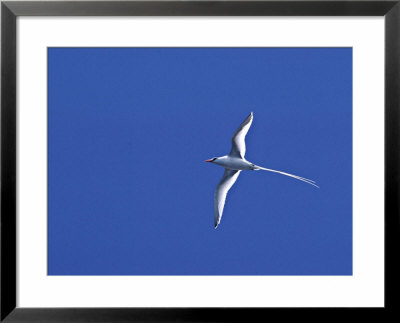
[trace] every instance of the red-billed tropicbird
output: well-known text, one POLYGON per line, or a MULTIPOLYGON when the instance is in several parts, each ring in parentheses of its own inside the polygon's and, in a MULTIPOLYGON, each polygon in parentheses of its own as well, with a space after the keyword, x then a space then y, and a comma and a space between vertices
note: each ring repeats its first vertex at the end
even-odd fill
POLYGON ((254 164, 248 161, 244 158, 246 150, 245 141, 245 137, 253 121, 253 113, 251 112, 250 114, 239 127, 234 134, 232 138, 232 147, 229 155, 213 158, 205 161, 224 167, 225 171, 223 176, 216 188, 214 195, 214 225, 216 229, 219 224, 221 219, 226 198, 228 192, 235 182, 242 170, 263 170, 277 173, 292 177, 312 185, 318 187, 314 181, 298 176, 279 171, 261 167, 254 164))

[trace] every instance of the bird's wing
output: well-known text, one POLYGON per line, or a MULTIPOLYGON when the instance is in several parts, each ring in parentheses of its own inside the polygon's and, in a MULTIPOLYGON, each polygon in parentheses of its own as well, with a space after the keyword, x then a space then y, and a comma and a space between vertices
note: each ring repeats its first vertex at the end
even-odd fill
POLYGON ((216 229, 221 220, 222 215, 227 194, 229 190, 233 185, 237 179, 240 173, 240 170, 231 170, 225 169, 224 175, 219 183, 216 188, 214 196, 214 225, 216 229))
POLYGON ((237 129, 232 138, 232 146, 231 151, 229 155, 233 157, 235 157, 244 158, 246 150, 245 139, 245 137, 252 123, 253 119, 253 113, 251 112, 250 114, 237 129))

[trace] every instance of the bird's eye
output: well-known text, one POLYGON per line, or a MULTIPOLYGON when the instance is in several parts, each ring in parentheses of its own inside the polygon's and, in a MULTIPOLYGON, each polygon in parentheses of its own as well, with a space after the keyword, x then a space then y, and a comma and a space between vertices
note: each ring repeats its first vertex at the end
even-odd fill
POLYGON ((218 158, 213 158, 213 162, 214 161, 218 158))

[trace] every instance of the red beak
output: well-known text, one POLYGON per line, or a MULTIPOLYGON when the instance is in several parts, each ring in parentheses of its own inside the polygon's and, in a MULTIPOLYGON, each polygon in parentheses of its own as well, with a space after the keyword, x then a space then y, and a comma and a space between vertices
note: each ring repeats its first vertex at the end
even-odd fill
POLYGON ((208 159, 210 160, 205 160, 205 162, 213 162, 213 159, 208 159))

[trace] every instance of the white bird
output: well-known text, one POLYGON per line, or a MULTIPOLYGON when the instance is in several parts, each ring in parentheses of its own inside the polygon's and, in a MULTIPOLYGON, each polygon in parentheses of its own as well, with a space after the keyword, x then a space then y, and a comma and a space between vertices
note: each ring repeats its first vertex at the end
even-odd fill
POLYGON ((232 147, 229 155, 214 158, 206 160, 205 161, 224 167, 225 171, 223 176, 216 188, 214 195, 214 223, 215 229, 219 225, 222 215, 227 194, 229 190, 234 184, 242 170, 263 170, 277 173, 289 176, 317 187, 315 181, 309 179, 279 171, 261 167, 254 164, 248 161, 244 158, 246 150, 245 137, 253 121, 253 113, 251 112, 250 114, 239 127, 234 134, 232 138, 232 147))

